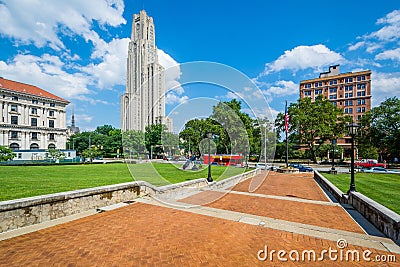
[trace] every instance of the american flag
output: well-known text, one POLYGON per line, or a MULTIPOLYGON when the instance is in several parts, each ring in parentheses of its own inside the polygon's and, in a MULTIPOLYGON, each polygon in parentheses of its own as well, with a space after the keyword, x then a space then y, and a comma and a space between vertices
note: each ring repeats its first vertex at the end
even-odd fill
POLYGON ((287 134, 289 131, 289 116, 287 108, 287 102, 286 100, 285 111, 285 117, 284 115, 285 123, 285 128, 287 134))

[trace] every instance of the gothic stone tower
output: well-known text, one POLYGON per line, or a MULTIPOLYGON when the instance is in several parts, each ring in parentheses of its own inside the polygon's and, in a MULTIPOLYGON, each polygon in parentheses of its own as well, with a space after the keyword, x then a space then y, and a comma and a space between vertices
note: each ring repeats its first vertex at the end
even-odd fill
POLYGON ((155 43, 155 34, 153 18, 149 17, 143 9, 139 14, 134 14, 132 26, 132 32, 131 39, 129 46, 127 64, 127 74, 126 93, 121 96, 121 131, 132 130, 138 130, 145 131, 146 125, 166 123, 165 112, 165 84, 164 69, 158 62, 157 49, 155 43))

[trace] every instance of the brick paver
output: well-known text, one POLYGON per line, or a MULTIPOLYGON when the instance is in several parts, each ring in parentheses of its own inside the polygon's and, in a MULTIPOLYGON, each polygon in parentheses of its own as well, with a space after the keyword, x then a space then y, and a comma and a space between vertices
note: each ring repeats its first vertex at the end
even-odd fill
POLYGON ((277 199, 266 198, 255 196, 242 195, 212 191, 205 191, 196 195, 180 200, 183 202, 191 204, 208 206, 214 208, 239 212, 278 219, 301 223, 341 230, 349 231, 359 233, 365 233, 360 227, 345 211, 341 206, 332 206, 310 203, 306 203, 277 199))
MULTIPOLYGON (((7 266, 267 266, 280 265, 275 252, 272 263, 268 258, 265 262, 258 261, 257 252, 267 246, 269 253, 273 250, 298 250, 300 254, 304 250, 315 250, 318 258, 322 250, 331 248, 337 249, 336 243, 317 238, 254 226, 157 206, 138 203, 121 208, 36 232, 0 242, 0 266, 7 266)), ((321 262, 308 261, 302 262, 285 262, 286 266, 310 265, 315 266, 345 266, 347 262, 329 261, 326 253, 326 259, 321 262)), ((360 262, 352 262, 352 266, 377 266, 376 263, 360 262)), ((374 255, 387 255, 387 252, 370 249, 374 255)), ((356 249, 362 252, 363 248, 350 245, 347 249, 356 249)))
POLYGON ((306 199, 324 201, 329 201, 324 193, 320 188, 313 178, 313 173, 302 173, 290 175, 273 172, 269 172, 266 176, 264 172, 233 187, 234 191, 250 192, 260 194, 282 196, 296 197, 306 199))
MULTIPOLYGON (((336 242, 310 236, 232 221, 194 213, 188 211, 142 203, 136 203, 127 206, 6 240, 0 242, 0 266, 222 266, 399 266, 400 254, 396 254, 397 263, 383 263, 360 261, 345 261, 346 250, 357 250, 361 255, 367 248, 351 245, 341 250, 337 246, 336 242), (326 251, 322 261, 302 259, 302 252, 313 250, 316 254, 316 259, 320 258, 322 250, 338 250, 333 256, 338 256, 337 260, 330 260, 326 251), (268 258, 264 261, 257 260, 257 252, 268 248, 268 258), (278 260, 277 251, 283 250, 287 253, 281 256, 288 260, 284 262, 278 260), (289 251, 294 258, 299 252, 299 260, 290 260, 289 251), (339 254, 342 250, 344 256, 341 261, 339 254)), ((361 229, 347 214, 341 207, 330 204, 320 189, 308 174, 290 176, 271 173, 265 181, 260 175, 254 182, 262 185, 254 192, 259 194, 320 200, 315 202, 256 196, 251 193, 245 194, 205 191, 180 201, 208 206, 215 208, 234 211, 307 224, 361 233, 361 229)), ((235 190, 245 192, 253 191, 248 189, 252 182, 248 180, 236 186, 235 190)), ((377 255, 395 255, 391 253, 369 248, 371 260, 377 255)))

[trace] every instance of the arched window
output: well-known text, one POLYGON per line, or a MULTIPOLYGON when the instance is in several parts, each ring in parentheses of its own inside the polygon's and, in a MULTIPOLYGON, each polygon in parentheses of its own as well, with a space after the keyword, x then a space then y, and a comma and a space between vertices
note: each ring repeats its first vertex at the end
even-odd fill
POLYGON ((39 145, 35 143, 33 143, 30 145, 30 149, 32 150, 36 150, 39 149, 39 145))
POLYGON ((56 148, 55 144, 49 144, 48 147, 48 149, 55 149, 56 148))
POLYGON ((15 143, 11 143, 9 147, 10 149, 14 150, 18 150, 19 148, 19 144, 15 143))

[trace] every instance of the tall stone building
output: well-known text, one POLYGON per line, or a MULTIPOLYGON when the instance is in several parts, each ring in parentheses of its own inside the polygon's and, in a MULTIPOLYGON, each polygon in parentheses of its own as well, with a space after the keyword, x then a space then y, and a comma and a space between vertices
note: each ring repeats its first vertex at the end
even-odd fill
POLYGON ((139 14, 134 14, 133 18, 131 39, 129 46, 127 64, 127 76, 126 93, 121 96, 121 128, 123 131, 130 130, 138 130, 145 131, 146 126, 153 124, 163 124, 170 125, 171 123, 165 116, 165 82, 164 69, 158 62, 157 48, 155 44, 155 32, 153 18, 149 17, 143 9, 139 14))

